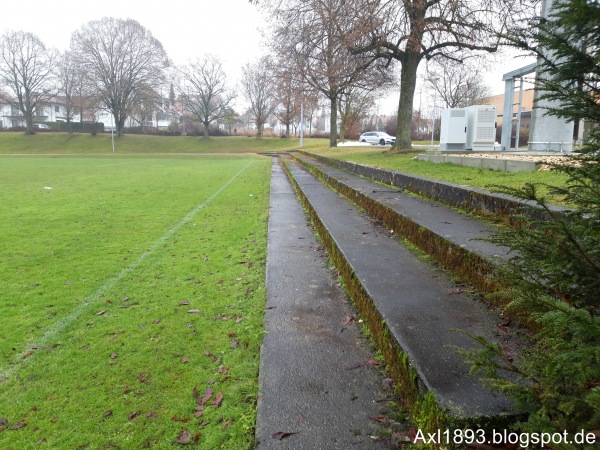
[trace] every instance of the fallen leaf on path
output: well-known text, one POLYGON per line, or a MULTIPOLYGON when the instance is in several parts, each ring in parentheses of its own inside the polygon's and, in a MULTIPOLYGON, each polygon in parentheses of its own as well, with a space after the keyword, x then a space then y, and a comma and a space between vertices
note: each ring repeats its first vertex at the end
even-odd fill
POLYGON ((508 336, 510 333, 507 328, 507 327, 499 325, 497 325, 497 330, 503 334, 508 336))
POLYGON ((293 435, 298 434, 297 432, 277 432, 272 435, 272 438, 277 440, 281 440, 285 438, 289 437, 293 435))
POLYGON ((344 321, 343 324, 343 325, 347 325, 353 322, 356 322, 356 317, 354 316, 347 316, 344 321))
POLYGON ((370 419, 377 422, 385 424, 389 422, 390 421, 386 418, 382 416, 369 416, 370 419))
POLYGON ((376 366, 379 366, 381 363, 373 358, 372 358, 367 359, 367 360, 356 363, 349 367, 348 366, 348 370, 351 370, 359 368, 365 366, 370 369, 371 369, 376 366))

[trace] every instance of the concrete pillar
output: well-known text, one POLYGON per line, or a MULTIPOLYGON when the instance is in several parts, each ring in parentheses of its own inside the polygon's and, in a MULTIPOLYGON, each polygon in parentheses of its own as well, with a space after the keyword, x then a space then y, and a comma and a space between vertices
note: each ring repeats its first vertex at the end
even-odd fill
POLYGON ((505 88, 504 99, 503 116, 501 140, 501 145, 502 151, 509 151, 511 144, 512 124, 514 89, 514 78, 505 79, 505 88))

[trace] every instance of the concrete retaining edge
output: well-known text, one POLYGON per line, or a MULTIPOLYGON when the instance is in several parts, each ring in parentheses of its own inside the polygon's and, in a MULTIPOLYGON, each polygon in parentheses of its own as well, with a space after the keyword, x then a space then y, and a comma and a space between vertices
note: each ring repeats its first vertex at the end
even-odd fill
POLYGON ((541 163, 530 161, 522 161, 506 159, 484 158, 468 157, 452 155, 437 155, 419 154, 416 159, 436 163, 448 163, 465 166, 507 172, 529 172, 539 170, 541 163))

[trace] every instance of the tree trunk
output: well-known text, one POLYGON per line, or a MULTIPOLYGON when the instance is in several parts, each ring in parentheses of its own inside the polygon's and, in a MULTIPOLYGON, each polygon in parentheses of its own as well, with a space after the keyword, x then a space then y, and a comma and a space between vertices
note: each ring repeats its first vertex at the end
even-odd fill
POLYGON ((330 98, 331 105, 330 118, 330 147, 337 147, 337 95, 330 98))
POLYGON ((117 135, 117 137, 122 137, 123 135, 124 122, 124 118, 120 117, 118 113, 114 113, 114 119, 115 131, 117 135))
POLYGON ((204 121, 203 124, 204 125, 203 136, 204 138, 208 138, 209 136, 209 126, 208 128, 209 122, 204 121))
POLYGON ((32 135, 34 134, 33 127, 33 120, 31 116, 30 115, 26 117, 26 134, 28 135, 32 135))
POLYGON ((411 149, 412 142, 411 139, 411 127, 415 89, 416 85, 417 73, 418 66, 421 58, 419 54, 415 52, 406 51, 405 55, 402 61, 399 105, 398 110, 397 126, 396 147, 402 149, 411 149))

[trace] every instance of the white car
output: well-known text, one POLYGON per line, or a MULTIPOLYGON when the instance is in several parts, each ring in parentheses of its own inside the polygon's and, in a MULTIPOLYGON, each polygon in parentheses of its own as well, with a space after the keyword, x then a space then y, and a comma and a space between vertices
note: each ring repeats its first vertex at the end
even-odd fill
POLYGON ((387 134, 388 133, 377 131, 370 131, 362 134, 359 138, 359 142, 368 143, 375 145, 379 144, 380 145, 386 145, 388 144, 393 146, 396 142, 396 138, 387 134))
POLYGON ((50 130, 51 128, 51 127, 45 124, 33 124, 33 128, 35 129, 46 130, 50 130))

